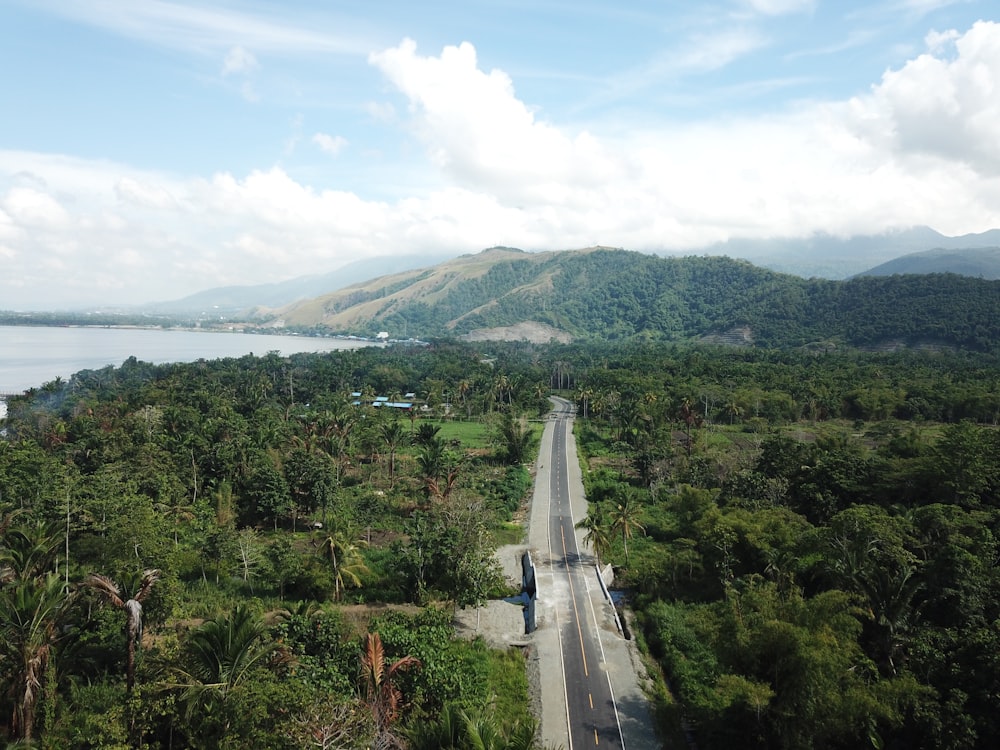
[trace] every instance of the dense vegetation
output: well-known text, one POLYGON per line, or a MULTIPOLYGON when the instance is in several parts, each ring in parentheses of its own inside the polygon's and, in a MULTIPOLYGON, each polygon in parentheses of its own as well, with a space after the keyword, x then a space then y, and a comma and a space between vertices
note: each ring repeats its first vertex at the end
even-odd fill
POLYGON ((520 533, 509 523, 531 484, 527 470, 534 431, 519 415, 537 414, 544 387, 535 388, 516 367, 493 367, 469 349, 362 350, 328 355, 268 356, 156 366, 134 360, 47 384, 11 401, 0 450, 0 724, 13 739, 36 740, 44 747, 370 747, 410 737, 410 747, 439 748, 436 726, 456 733, 455 747, 468 747, 481 732, 523 748, 534 741, 523 656, 455 638, 451 612, 509 592, 491 555, 498 536, 520 533), (393 397, 416 390, 418 413, 369 406, 377 393, 393 397))
POLYGON ((0 719, 10 736, 50 747, 361 747, 398 740, 419 748, 531 745, 524 656, 453 637, 452 611, 508 592, 489 553, 498 540, 520 534, 511 523, 526 496, 536 417, 553 389, 575 400, 591 512, 581 525, 599 557, 614 564, 635 613, 634 629, 667 686, 657 696, 664 733, 678 736, 681 717, 690 722, 699 747, 846 748, 989 748, 1000 740, 1000 577, 996 569, 1000 523, 1000 367, 994 357, 970 354, 873 354, 709 348, 645 343, 532 347, 524 344, 477 347, 440 342, 433 345, 152 366, 135 360, 47 384, 11 401, 0 450, 0 719), (414 413, 367 406, 377 394, 399 401, 410 390, 418 394, 414 413))
POLYGON ((585 457, 590 514, 580 525, 600 556, 616 564, 619 582, 631 591, 637 630, 673 692, 660 703, 667 727, 686 717, 701 748, 992 748, 1000 741, 998 684, 1000 643, 1000 459, 996 364, 961 358, 901 356, 862 358, 637 350, 608 356, 599 368, 588 368, 574 384, 581 415, 577 430, 585 457))
MULTIPOLYGON (((412 274, 388 287, 372 281, 364 290, 345 290, 324 299, 321 309, 328 317, 300 318, 293 308, 282 315, 300 326, 330 326, 339 331, 337 313, 346 313, 354 325, 368 325, 370 335, 383 329, 423 338, 531 321, 545 323, 585 340, 689 341, 745 329, 749 340, 761 347, 784 348, 814 344, 865 347, 932 345, 993 352, 1000 337, 1000 322, 995 314, 1000 282, 947 274, 857 278, 846 281, 807 279, 776 273, 727 257, 668 258, 620 250, 602 250, 534 254, 484 253, 482 263, 492 262, 488 270, 462 275, 464 259, 439 265, 432 273, 412 274), (350 305, 366 302, 366 322, 358 324, 350 305), (377 309, 371 306, 373 300, 385 300, 377 309)), ((302 307, 316 311, 315 302, 302 307)))

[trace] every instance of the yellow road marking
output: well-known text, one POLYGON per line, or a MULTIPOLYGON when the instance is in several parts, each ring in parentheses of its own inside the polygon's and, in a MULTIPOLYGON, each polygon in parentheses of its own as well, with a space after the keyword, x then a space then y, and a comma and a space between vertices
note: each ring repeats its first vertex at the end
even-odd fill
MULTIPOLYGON (((585 651, 581 624, 575 597, 575 592, 572 580, 572 576, 568 573, 567 575, 571 591, 571 595, 578 633, 585 676, 589 678, 589 671, 585 651)), ((565 537, 564 528, 560 527, 561 536, 564 556, 564 561, 568 556, 565 537)))

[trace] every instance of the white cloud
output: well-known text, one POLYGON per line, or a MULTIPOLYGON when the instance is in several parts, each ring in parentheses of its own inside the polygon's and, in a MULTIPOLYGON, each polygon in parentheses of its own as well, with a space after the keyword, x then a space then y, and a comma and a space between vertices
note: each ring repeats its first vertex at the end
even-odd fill
POLYGON ((28 187, 13 187, 0 200, 0 204, 14 224, 20 225, 27 228, 40 227, 61 227, 69 223, 69 215, 56 198, 42 191, 28 187))
POLYGON ((129 176, 124 176, 115 183, 115 193, 120 200, 131 203, 141 207, 157 209, 167 209, 175 206, 176 202, 168 189, 161 185, 141 182, 136 178, 129 176))
POLYGON ((253 71, 257 69, 259 65, 254 55, 242 46, 238 45, 231 48, 227 53, 223 62, 222 75, 227 76, 235 74, 245 74, 253 71))
POLYGON ((410 101, 415 126, 426 144, 433 161, 447 173, 471 187, 492 191, 515 200, 562 203, 582 187, 599 185, 620 177, 621 163, 607 155, 599 141, 584 131, 570 139, 552 124, 538 120, 533 112, 515 96, 511 78, 498 69, 487 73, 478 69, 475 49, 469 43, 445 48, 439 58, 417 56, 415 43, 408 39, 399 46, 371 56, 372 61, 410 101))
POLYGON ((340 135, 334 136, 319 132, 313 135, 312 140, 322 151, 330 155, 335 156, 339 154, 347 145, 348 141, 340 135))
MULTIPOLYGON (((36 303, 45 289, 56 303, 78 299, 129 302, 177 297, 212 286, 256 283, 329 270, 358 258, 405 252, 471 252, 496 243, 545 250, 600 243, 640 250, 693 249, 734 236, 797 236, 822 231, 845 236, 925 223, 951 235, 1000 227, 1000 25, 983 21, 960 35, 946 32, 928 37, 928 51, 885 75, 869 92, 849 100, 803 105, 799 110, 762 117, 617 129, 613 134, 555 123, 517 97, 513 80, 501 70, 481 70, 474 47, 466 43, 425 57, 408 41, 370 57, 402 97, 396 123, 415 134, 428 159, 422 184, 406 173, 398 181, 411 189, 393 202, 374 200, 346 188, 321 190, 280 167, 181 178, 113 163, 0 150, 0 244, 4 260, 0 297, 8 307, 36 303)), ((337 136, 315 133, 317 147, 344 148, 337 136)))
POLYGON ((952 161, 984 176, 1000 178, 1000 141, 996 138, 1000 129, 1000 24, 980 21, 963 35, 948 33, 929 37, 931 51, 912 60, 898 70, 888 71, 868 96, 858 98, 853 103, 860 132, 870 133, 901 158, 920 156, 952 161), (954 40, 955 55, 943 56, 949 51, 944 39, 954 40))

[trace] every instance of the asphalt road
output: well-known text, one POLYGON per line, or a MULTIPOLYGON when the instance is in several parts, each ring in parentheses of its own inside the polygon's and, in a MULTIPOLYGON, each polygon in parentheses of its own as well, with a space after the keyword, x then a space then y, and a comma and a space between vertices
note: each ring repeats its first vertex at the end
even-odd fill
POLYGON ((553 588, 563 593, 553 611, 553 617, 558 636, 565 688, 568 750, 596 747, 605 748, 624 748, 622 729, 606 659, 600 624, 593 603, 593 587, 599 587, 593 565, 588 557, 582 556, 578 547, 574 519, 572 491, 580 491, 571 480, 566 440, 572 440, 571 421, 574 412, 571 404, 559 401, 553 416, 555 422, 546 462, 548 466, 549 561, 551 566, 553 588))

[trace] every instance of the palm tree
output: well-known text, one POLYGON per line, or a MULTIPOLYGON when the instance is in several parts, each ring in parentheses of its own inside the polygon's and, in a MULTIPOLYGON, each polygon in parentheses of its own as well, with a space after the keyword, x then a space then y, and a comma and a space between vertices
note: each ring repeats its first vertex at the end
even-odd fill
POLYGON ((397 678, 403 671, 421 666, 421 662, 415 657, 407 655, 391 663, 387 663, 382 642, 378 632, 366 634, 360 660, 360 674, 363 696, 368 705, 373 717, 376 729, 375 746, 379 748, 401 747, 401 742, 391 729, 392 724, 398 716, 401 707, 402 695, 395 683, 397 678))
MULTIPOLYGON (((62 530, 59 524, 48 524, 40 522, 28 522, 8 527, 3 534, 3 545, 0 549, 0 584, 18 580, 30 580, 46 574, 54 565, 62 543, 62 530)), ((12 520, 8 518, 5 524, 12 520)))
POLYGON ((129 693, 133 691, 135 680, 135 657, 137 647, 141 647, 143 625, 142 612, 142 602, 147 599, 154 585, 161 578, 161 572, 157 569, 146 569, 137 584, 127 588, 119 585, 108 577, 101 574, 91 574, 85 581, 85 585, 94 590, 104 600, 117 609, 125 610, 126 616, 126 637, 127 641, 126 662, 126 686, 129 693), (128 595, 131 588, 132 594, 128 595))
POLYGON ((508 465, 514 465, 524 462, 534 441, 534 434, 530 427, 524 421, 516 419, 510 414, 506 414, 500 429, 500 437, 504 458, 508 465))
POLYGON ((466 411, 467 418, 471 418, 471 408, 468 402, 468 395, 471 389, 471 385, 468 380, 464 379, 458 383, 456 390, 458 396, 466 411))
POLYGON ((628 541, 633 535, 635 531, 644 531, 644 527, 639 520, 641 513, 641 508, 632 498, 631 494, 626 494, 621 502, 617 503, 611 514, 612 530, 621 534, 627 566, 629 560, 628 541))
POLYGON ((325 537, 321 543, 319 552, 327 559, 331 566, 335 585, 335 601, 339 602, 348 584, 356 588, 361 587, 362 583, 360 576, 369 572, 361 553, 361 547, 366 544, 364 540, 358 539, 350 528, 345 525, 333 525, 326 533, 325 537))
POLYGON ((66 593, 61 577, 53 573, 40 580, 19 579, 0 588, 0 666, 6 693, 12 697, 13 708, 10 725, 13 736, 30 744, 33 738, 36 712, 45 687, 45 682, 55 650, 63 635, 61 624, 74 599, 66 593))
POLYGON ((612 543, 611 538, 613 532, 603 506, 596 504, 591 506, 586 517, 576 524, 576 528, 587 531, 583 540, 592 547, 599 567, 601 566, 602 559, 606 559, 610 554, 612 543))
POLYGON ((267 630, 263 620, 243 604, 238 604, 231 613, 209 620, 191 632, 186 647, 189 669, 177 669, 178 687, 183 689, 181 700, 186 708, 186 719, 190 723, 197 719, 222 722, 214 728, 202 727, 197 730, 206 737, 214 731, 220 740, 228 733, 232 718, 227 713, 230 697, 249 683, 254 673, 269 662, 278 650, 278 645, 265 639, 267 630))
POLYGON ((398 421, 394 419, 392 421, 382 424, 379 430, 379 434, 388 451, 389 457, 389 475, 390 487, 394 481, 395 459, 396 452, 400 444, 405 440, 406 436, 402 427, 398 421))
POLYGON ((446 450, 444 442, 440 438, 434 437, 426 445, 422 446, 417 455, 417 464, 425 488, 427 499, 446 500, 453 490, 461 469, 460 463, 452 452, 446 450))
POLYGON ((406 732, 411 750, 457 750, 461 748, 473 748, 477 750, 531 750, 536 747, 535 738, 537 726, 533 721, 509 721, 496 713, 494 705, 472 710, 463 709, 450 702, 445 705, 434 720, 417 722, 406 732))
POLYGON ((432 424, 424 421, 416 431, 413 437, 413 441, 416 445, 421 447, 429 445, 435 441, 440 430, 440 426, 432 424))

